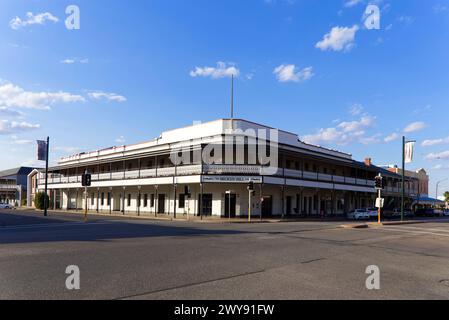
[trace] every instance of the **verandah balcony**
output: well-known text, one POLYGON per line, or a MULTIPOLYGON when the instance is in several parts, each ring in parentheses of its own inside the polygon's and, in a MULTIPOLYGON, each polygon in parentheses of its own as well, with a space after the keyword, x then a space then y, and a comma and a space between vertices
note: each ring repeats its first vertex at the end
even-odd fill
MULTIPOLYGON (((92 181, 102 181, 117 180, 138 179, 177 176, 182 176, 206 174, 213 175, 228 175, 232 174, 247 175, 272 175, 267 173, 266 168, 256 165, 214 165, 194 165, 174 167, 166 167, 149 169, 131 170, 125 170, 98 173, 92 174, 92 181)), ((363 179, 306 171, 278 168, 276 173, 272 176, 297 179, 332 183, 345 184, 374 187, 374 181, 363 179)), ((68 176, 56 173, 49 173, 49 184, 77 183, 81 183, 81 174, 68 176)), ((40 174, 40 181, 44 180, 43 174, 40 174)))

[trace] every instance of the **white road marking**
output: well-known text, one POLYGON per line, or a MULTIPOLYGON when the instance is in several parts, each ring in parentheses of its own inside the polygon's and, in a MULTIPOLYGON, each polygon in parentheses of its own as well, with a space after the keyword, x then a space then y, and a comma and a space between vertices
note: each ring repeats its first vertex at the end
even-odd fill
MULTIPOLYGON (((425 231, 419 231, 422 229, 414 230, 404 229, 400 227, 389 227, 385 228, 374 229, 372 230, 387 231, 400 232, 408 234, 423 235, 431 235, 443 237, 449 237, 449 234, 440 233, 425 231)), ((421 230, 425 230, 427 229, 423 229, 421 230)))
MULTIPOLYGON (((395 227, 403 229, 408 229, 418 231, 433 231, 440 232, 449 233, 449 229, 441 229, 429 228, 421 227, 403 226, 393 226, 395 227)), ((387 228, 389 228, 388 226, 387 228)))

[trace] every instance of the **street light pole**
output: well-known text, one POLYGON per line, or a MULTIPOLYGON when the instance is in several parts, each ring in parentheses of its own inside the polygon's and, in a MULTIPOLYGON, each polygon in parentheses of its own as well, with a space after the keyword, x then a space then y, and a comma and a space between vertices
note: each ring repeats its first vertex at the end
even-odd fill
MULTIPOLYGON (((401 202, 401 222, 405 221, 404 220, 405 200, 405 169, 406 157, 405 152, 406 146, 408 143, 412 143, 416 142, 415 140, 411 140, 407 141, 405 136, 403 136, 402 143, 402 183, 401 202)), ((411 154, 410 159, 413 158, 411 154)))
POLYGON ((441 180, 436 183, 436 194, 435 199, 437 199, 438 200, 439 186, 441 183, 446 181, 449 180, 449 178, 448 178, 441 180))
POLYGON ((405 148, 406 140, 405 136, 403 136, 402 151, 402 188, 401 197, 401 223, 404 219, 404 210, 405 190, 405 148))

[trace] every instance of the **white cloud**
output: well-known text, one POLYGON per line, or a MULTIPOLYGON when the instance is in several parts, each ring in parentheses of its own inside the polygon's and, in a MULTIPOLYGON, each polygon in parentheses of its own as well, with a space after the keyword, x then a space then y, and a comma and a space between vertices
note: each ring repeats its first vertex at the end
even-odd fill
POLYGON ((425 140, 422 142, 422 146, 426 147, 438 145, 445 144, 449 144, 449 137, 445 137, 447 138, 435 139, 431 139, 425 140))
POLYGON ((306 81, 310 79, 314 76, 313 67, 307 67, 299 71, 297 70, 295 65, 292 64, 288 65, 283 64, 275 68, 273 72, 276 76, 279 82, 295 82, 306 81))
POLYGON ((349 113, 354 116, 360 115, 363 112, 364 108, 361 104, 353 104, 350 109, 349 113))
POLYGON ((12 29, 17 30, 22 27, 25 27, 29 25, 35 25, 33 24, 43 25, 48 21, 55 23, 59 21, 59 19, 55 16, 48 12, 36 14, 35 16, 32 12, 28 12, 26 13, 26 17, 23 21, 20 17, 16 17, 11 20, 9 24, 12 29))
POLYGON ((428 160, 436 160, 449 159, 449 151, 443 151, 445 152, 435 153, 431 153, 427 155, 426 155, 425 159, 428 160))
POLYGON ((89 60, 88 58, 78 59, 80 58, 66 58, 68 59, 61 60, 60 63, 65 64, 73 64, 77 63, 86 64, 90 61, 89 60))
POLYGON ((414 18, 410 16, 401 16, 397 18, 397 21, 406 25, 408 25, 414 22, 414 18))
POLYGON ((354 45, 354 41, 356 33, 359 29, 359 26, 355 25, 351 28, 345 27, 339 27, 339 26, 332 28, 332 30, 324 36, 322 40, 316 43, 315 47, 323 51, 327 50, 340 51, 347 51, 351 50, 354 45))
POLYGON ((337 126, 345 132, 353 132, 362 130, 364 128, 372 126, 374 123, 375 118, 368 116, 364 116, 358 121, 342 122, 337 126))
POLYGON ((5 107, 0 107, 0 116, 9 117, 21 117, 25 115, 22 112, 5 107))
POLYGON ((127 100, 128 99, 124 96, 113 93, 109 93, 101 91, 94 91, 96 92, 92 92, 88 93, 89 97, 93 99, 100 100, 104 99, 109 101, 118 102, 126 102, 127 100))
POLYGON ((10 140, 10 144, 17 145, 21 145, 30 144, 34 142, 35 140, 20 139, 18 136, 14 135, 12 135, 10 140))
POLYGON ((391 134, 386 137, 385 137, 384 141, 387 143, 397 140, 399 138, 399 134, 397 133, 393 133, 391 134))
POLYGON ((440 4, 436 4, 438 5, 433 6, 433 11, 436 13, 440 13, 445 12, 449 10, 449 7, 445 5, 440 4))
POLYGON ((0 120, 0 134, 6 134, 17 133, 32 130, 41 128, 39 124, 31 124, 27 122, 21 122, 5 120, 0 120))
POLYGON ((437 164, 439 165, 435 165, 434 167, 431 168, 434 170, 449 170, 449 165, 437 164))
POLYGON ((380 138, 381 134, 375 134, 375 135, 367 137, 361 137, 359 140, 360 143, 366 145, 376 144, 381 142, 380 138))
POLYGON ((365 132, 366 129, 374 125, 375 118, 370 116, 364 116, 357 121, 341 122, 336 127, 325 128, 319 129, 317 133, 304 136, 302 140, 307 143, 320 145, 323 144, 333 144, 344 145, 355 141, 364 144, 370 144, 379 142, 379 134, 370 137, 366 137, 365 132))
POLYGON ((190 77, 211 77, 212 79, 216 79, 234 76, 234 77, 238 77, 240 74, 240 70, 236 68, 234 64, 230 63, 228 64, 224 62, 217 62, 217 67, 195 67, 195 70, 190 71, 190 77))
POLYGON ((79 152, 80 152, 81 149, 77 147, 58 146, 54 146, 56 147, 50 149, 53 151, 59 151, 68 154, 73 154, 79 152))
POLYGON ((426 124, 423 122, 413 122, 406 126, 405 130, 404 128, 404 133, 411 133, 419 131, 424 129, 425 127, 426 129, 426 124))
POLYGON ((352 7, 357 5, 361 3, 363 1, 359 0, 346 0, 346 2, 344 4, 345 7, 352 7))
POLYGON ((50 109, 50 106, 59 103, 64 103, 83 102, 86 100, 81 96, 62 91, 56 92, 37 92, 27 91, 20 87, 8 82, 4 83, 0 83, 0 105, 10 108, 12 107, 19 108, 44 109, 50 109))
POLYGON ((125 137, 123 136, 118 137, 115 141, 115 142, 119 144, 124 144, 126 141, 125 137))
POLYGON ((73 59, 65 59, 60 62, 63 64, 74 64, 75 62, 75 60, 73 59))

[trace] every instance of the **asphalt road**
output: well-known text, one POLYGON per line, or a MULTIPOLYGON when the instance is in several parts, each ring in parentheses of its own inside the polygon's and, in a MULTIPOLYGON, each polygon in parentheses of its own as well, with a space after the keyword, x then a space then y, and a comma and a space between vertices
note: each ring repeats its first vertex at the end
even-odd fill
POLYGON ((91 216, 88 223, 83 223, 81 215, 55 214, 45 218, 31 212, 0 210, 0 299, 449 299, 449 220, 434 221, 430 223, 363 229, 342 229, 339 222, 305 222, 241 224, 155 221, 98 216, 91 216), (65 284, 67 276, 65 272, 68 265, 77 265, 80 270, 80 290, 67 290, 65 284), (368 276, 365 272, 368 265, 377 265, 380 270, 380 290, 368 290, 364 284, 368 276))

